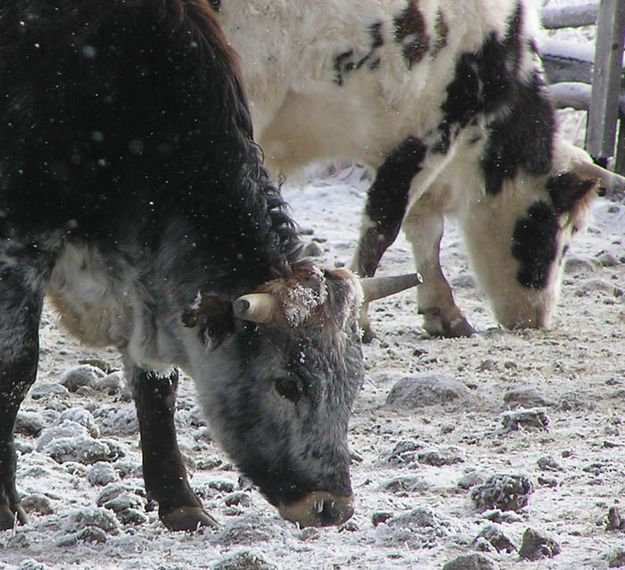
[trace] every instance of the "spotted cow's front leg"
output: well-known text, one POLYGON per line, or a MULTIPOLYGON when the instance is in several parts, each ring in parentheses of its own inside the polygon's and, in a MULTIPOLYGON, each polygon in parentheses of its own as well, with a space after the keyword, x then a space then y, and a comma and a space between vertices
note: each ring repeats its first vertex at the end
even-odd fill
POLYGON ((14 427, 19 408, 30 387, 35 380, 38 364, 39 346, 38 329, 42 306, 43 292, 37 289, 36 280, 28 276, 23 266, 0 264, 0 530, 12 529, 17 523, 27 523, 27 517, 21 506, 15 483, 17 462, 14 441, 14 427))
POLYGON ((165 375, 135 367, 130 374, 130 379, 140 427, 144 479, 148 497, 157 501, 159 505, 159 518, 170 530, 195 530, 201 526, 217 527, 218 523, 203 509, 201 501, 193 492, 188 481, 187 474, 177 442, 174 418, 178 377, 177 370, 165 375))
POLYGON ((444 275, 440 263, 440 244, 444 229, 444 216, 434 202, 430 202, 426 195, 422 200, 414 205, 404 221, 404 229, 407 238, 411 243, 417 269, 424 278, 417 291, 419 311, 424 317, 424 327, 431 335, 451 338, 472 336, 475 332, 455 303, 450 285, 444 275))
MULTIPOLYGON (((369 190, 364 219, 359 242, 351 266, 352 270, 363 277, 370 277, 374 275, 383 254, 396 238, 399 232, 405 213, 412 181, 421 168, 427 149, 426 145, 417 138, 409 137, 390 154, 379 169, 372 185, 369 190)), ((368 317, 368 305, 364 304, 361 310, 360 325, 363 331, 363 342, 370 342, 374 336, 368 317)))

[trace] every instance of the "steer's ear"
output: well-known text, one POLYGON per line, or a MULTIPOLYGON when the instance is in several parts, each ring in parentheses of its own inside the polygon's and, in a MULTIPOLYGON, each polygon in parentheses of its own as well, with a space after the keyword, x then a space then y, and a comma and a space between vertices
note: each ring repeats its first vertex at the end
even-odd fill
POLYGON ((234 330, 234 324, 232 308, 232 304, 212 295, 198 295, 195 302, 184 310, 181 316, 182 323, 185 327, 192 328, 197 327, 203 339, 218 344, 223 340, 225 336, 234 330))

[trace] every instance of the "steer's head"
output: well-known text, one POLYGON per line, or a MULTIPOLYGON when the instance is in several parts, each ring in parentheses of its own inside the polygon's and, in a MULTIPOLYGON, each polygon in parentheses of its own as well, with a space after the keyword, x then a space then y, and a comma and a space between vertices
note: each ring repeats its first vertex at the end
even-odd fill
MULTIPOLYGON (((360 281, 347 270, 321 270, 308 263, 297 266, 287 277, 265 283, 251 293, 227 303, 213 296, 203 296, 184 314, 183 323, 195 329, 202 341, 205 357, 192 365, 201 401, 215 437, 240 468, 257 486, 283 517, 304 526, 340 525, 353 514, 353 500, 350 479, 350 458, 347 441, 348 420, 354 400, 363 380, 363 363, 358 322, 359 308, 365 297, 369 298, 372 283, 360 281)), ((411 286, 418 282, 415 276, 405 276, 404 285, 411 286)), ((382 294, 378 291, 371 296, 378 297, 382 294)))

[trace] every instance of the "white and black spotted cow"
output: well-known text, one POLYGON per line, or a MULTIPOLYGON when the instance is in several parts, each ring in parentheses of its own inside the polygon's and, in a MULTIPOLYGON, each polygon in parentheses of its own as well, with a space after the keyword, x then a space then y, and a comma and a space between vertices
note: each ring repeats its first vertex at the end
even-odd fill
POLYGON ((351 267, 362 275, 374 275, 381 255, 394 240, 402 223, 425 283, 418 291, 419 310, 425 317, 425 328, 434 335, 463 336, 474 332, 456 305, 440 266, 439 249, 446 214, 458 217, 479 281, 492 302, 498 321, 508 328, 548 326, 559 294, 562 258, 572 234, 584 225, 598 176, 609 181, 607 172, 595 169, 586 153, 564 142, 543 83, 536 39, 539 26, 529 0, 223 0, 214 2, 231 45, 239 52, 256 135, 273 172, 287 174, 315 160, 341 157, 367 163, 376 174, 368 196, 361 238, 351 267))
POLYGON ((12 434, 18 409, 37 373, 38 327, 44 294, 48 293, 68 329, 90 345, 115 345, 122 351, 139 418, 145 483, 149 496, 158 501, 160 519, 171 529, 190 529, 213 522, 190 487, 176 441, 174 415, 179 366, 195 379, 201 401, 216 438, 286 519, 305 525, 341 524, 353 513, 346 434, 349 412, 364 373, 357 320, 363 292, 371 291, 371 282, 361 284, 348 270, 324 271, 300 259, 301 244, 277 190, 269 181, 252 138, 250 119, 237 70, 213 12, 206 0, 4 0, 0 6, 0 530, 26 520, 15 486, 16 460, 12 434))

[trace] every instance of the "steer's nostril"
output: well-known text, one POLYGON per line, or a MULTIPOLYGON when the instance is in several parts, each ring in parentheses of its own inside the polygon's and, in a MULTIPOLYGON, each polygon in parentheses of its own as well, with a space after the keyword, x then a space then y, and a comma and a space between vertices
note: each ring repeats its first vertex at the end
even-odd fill
POLYGON ((353 500, 353 496, 336 496, 324 491, 317 491, 310 494, 296 503, 288 504, 280 504, 278 508, 282 517, 304 527, 336 526, 345 523, 354 513, 353 500))
POLYGON ((335 499, 326 499, 315 503, 319 526, 331 526, 343 524, 345 522, 354 514, 354 510, 352 504, 334 500, 335 499))

